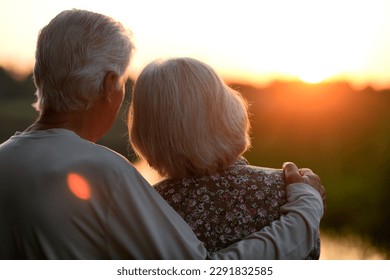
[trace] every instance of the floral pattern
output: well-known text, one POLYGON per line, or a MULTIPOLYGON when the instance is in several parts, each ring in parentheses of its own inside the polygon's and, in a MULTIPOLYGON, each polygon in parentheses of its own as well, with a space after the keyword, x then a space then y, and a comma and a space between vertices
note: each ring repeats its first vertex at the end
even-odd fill
MULTIPOLYGON (((233 166, 222 172, 207 176, 178 179, 167 179, 157 183, 154 187, 183 218, 190 226, 199 239, 204 242, 207 249, 211 252, 224 248, 250 234, 261 229, 280 217, 280 207, 286 203, 286 198, 284 174, 282 170, 278 169, 262 168, 249 165, 245 159, 241 157, 233 166)), ((319 244, 308 258, 319 259, 319 244)))

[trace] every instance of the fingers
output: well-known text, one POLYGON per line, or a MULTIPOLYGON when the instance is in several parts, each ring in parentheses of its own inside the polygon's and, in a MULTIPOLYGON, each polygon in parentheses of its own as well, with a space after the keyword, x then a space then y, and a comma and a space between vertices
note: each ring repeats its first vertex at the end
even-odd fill
POLYGON ((299 174, 303 177, 305 182, 312 185, 317 188, 319 189, 323 186, 321 186, 321 181, 320 177, 311 170, 312 169, 306 168, 301 168, 303 169, 299 169, 299 174))
POLYGON ((295 183, 305 183, 311 186, 319 192, 323 201, 324 209, 326 209, 326 191, 324 187, 321 182, 321 178, 310 169, 308 168, 303 168, 299 169, 294 163, 290 162, 286 162, 283 164, 283 168, 285 175, 286 183, 287 185, 295 183))
POLYGON ((305 174, 312 173, 314 174, 312 170, 308 168, 301 168, 300 170, 299 168, 299 172, 303 177, 305 174))
POLYGON ((290 162, 286 162, 283 164, 283 168, 285 175, 286 183, 287 185, 295 183, 304 183, 304 180, 302 176, 299 172, 299 170, 297 166, 294 163, 290 162))
POLYGON ((319 176, 309 169, 303 169, 305 170, 300 170, 300 173, 303 178, 304 178, 305 183, 312 185, 315 189, 316 188, 319 192, 322 187, 322 185, 321 180, 319 176))

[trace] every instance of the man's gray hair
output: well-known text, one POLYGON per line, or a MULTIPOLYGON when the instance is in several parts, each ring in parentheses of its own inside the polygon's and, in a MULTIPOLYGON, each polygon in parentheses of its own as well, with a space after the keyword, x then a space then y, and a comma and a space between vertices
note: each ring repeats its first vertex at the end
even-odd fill
POLYGON ((41 113, 47 110, 58 112, 85 110, 89 108, 95 100, 103 95, 103 81, 108 72, 115 72, 119 78, 126 78, 131 55, 134 47, 131 38, 131 32, 127 30, 118 22, 107 16, 89 11, 72 9, 64 11, 51 20, 39 33, 36 51, 36 60, 34 70, 34 81, 37 89, 36 93, 37 101, 33 106, 41 113))

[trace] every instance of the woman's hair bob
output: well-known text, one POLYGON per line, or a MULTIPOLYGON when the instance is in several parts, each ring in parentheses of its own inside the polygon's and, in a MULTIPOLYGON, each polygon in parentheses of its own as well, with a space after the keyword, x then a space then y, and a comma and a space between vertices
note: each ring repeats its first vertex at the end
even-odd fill
POLYGON ((209 175, 226 168, 236 161, 240 155, 246 151, 250 145, 249 133, 250 125, 247 108, 247 104, 240 94, 225 84, 222 78, 207 64, 192 58, 176 58, 165 60, 157 60, 147 65, 140 74, 135 83, 129 114, 129 136, 134 151, 148 162, 151 167, 158 171, 160 175, 170 178, 181 178, 191 176, 209 175))

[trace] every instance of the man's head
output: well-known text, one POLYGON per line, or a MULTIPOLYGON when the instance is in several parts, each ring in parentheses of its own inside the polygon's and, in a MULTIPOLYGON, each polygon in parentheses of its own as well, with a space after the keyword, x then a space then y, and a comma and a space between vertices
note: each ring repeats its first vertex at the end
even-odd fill
POLYGON ((34 69, 34 79, 37 89, 36 94, 37 100, 34 106, 41 114, 46 111, 63 112, 86 110, 90 108, 94 101, 103 96, 104 80, 108 73, 118 76, 118 87, 122 87, 126 78, 131 55, 134 47, 131 38, 131 33, 118 22, 104 15, 84 10, 68 10, 62 12, 55 17, 39 33, 36 52, 36 61, 34 69))

